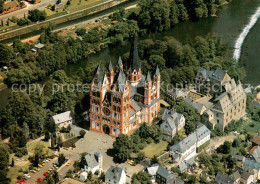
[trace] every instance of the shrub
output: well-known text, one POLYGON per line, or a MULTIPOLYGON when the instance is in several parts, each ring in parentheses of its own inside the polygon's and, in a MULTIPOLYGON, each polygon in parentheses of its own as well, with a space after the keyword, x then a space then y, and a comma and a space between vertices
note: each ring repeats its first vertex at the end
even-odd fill
POLYGON ((86 131, 84 130, 80 130, 80 132, 79 133, 81 138, 85 138, 84 137, 86 133, 86 131))

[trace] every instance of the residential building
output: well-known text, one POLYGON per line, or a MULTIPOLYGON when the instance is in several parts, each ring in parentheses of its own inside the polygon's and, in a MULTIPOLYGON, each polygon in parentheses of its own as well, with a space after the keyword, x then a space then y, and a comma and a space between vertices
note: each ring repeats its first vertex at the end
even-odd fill
POLYGON ((203 121, 208 124, 209 127, 213 128, 217 126, 222 130, 232 121, 236 121, 245 116, 246 112, 246 94, 240 82, 236 83, 235 80, 230 77, 227 72, 220 69, 216 69, 215 71, 209 71, 205 69, 200 68, 195 79, 196 88, 198 92, 205 95, 210 97, 207 102, 206 100, 202 101, 198 99, 193 99, 191 102, 187 101, 196 108, 197 106, 202 108, 197 108, 198 112, 203 115, 203 121))
POLYGON ((233 179, 231 179, 233 178, 226 175, 221 172, 218 172, 216 176, 215 181, 217 184, 237 184, 237 182, 233 179))
POLYGON ((156 179, 156 174, 160 165, 158 164, 153 164, 152 166, 148 167, 145 168, 145 171, 149 173, 151 175, 151 179, 152 183, 154 183, 156 179))
POLYGON ((120 167, 116 166, 111 166, 106 173, 105 178, 105 183, 110 184, 125 184, 126 182, 126 175, 125 170, 123 166, 120 167))
POLYGON ((177 113, 176 111, 172 110, 165 109, 165 110, 162 117, 162 121, 163 121, 159 128, 161 128, 164 135, 164 138, 167 140, 172 140, 172 139, 180 129, 182 129, 185 125, 185 117, 181 114, 177 113))
POLYGON ((198 148, 208 141, 210 140, 210 135, 211 131, 204 125, 200 125, 196 130, 187 137, 178 143, 170 147, 170 151, 173 157, 174 161, 180 163, 184 160, 187 160, 195 156, 196 154, 196 148, 198 148))
POLYGON ((258 145, 251 154, 254 160, 259 163, 260 161, 260 148, 258 145))
POLYGON ((178 171, 182 173, 182 172, 186 171, 192 167, 193 167, 194 164, 196 164, 194 157, 192 157, 187 160, 182 161, 177 168, 178 171))
POLYGON ((116 67, 114 68, 111 62, 106 73, 99 65, 91 84, 90 97, 90 130, 102 133, 105 133, 116 138, 119 134, 129 134, 137 128, 139 124, 146 122, 147 124, 151 124, 157 116, 160 109, 160 84, 161 78, 158 66, 153 76, 152 77, 149 71, 145 77, 142 72, 141 65, 139 61, 137 42, 137 39, 135 39, 130 51, 129 62, 129 66, 125 66, 126 74, 124 72, 124 65, 120 57, 116 67))
POLYGON ((84 172, 86 171, 82 172, 80 175, 80 179, 83 181, 86 181, 87 180, 88 172, 84 172))
POLYGON ((176 176, 173 172, 168 170, 167 168, 163 168, 161 165, 157 164, 153 164, 152 166, 148 167, 147 167, 143 170, 147 172, 152 176, 151 181, 152 183, 163 184, 184 184, 184 183, 180 178, 176 178, 176 176))
POLYGON ((102 171, 102 169, 103 157, 101 153, 96 151, 92 151, 94 152, 88 153, 84 156, 85 162, 84 168, 82 168, 83 171, 88 172, 92 172, 93 174, 97 171, 102 171))
POLYGON ((72 113, 71 111, 68 111, 52 116, 52 119, 56 125, 60 128, 64 127, 67 128, 70 124, 71 126, 73 122, 73 118, 72 113))
POLYGON ((166 168, 161 167, 163 166, 159 166, 156 174, 156 183, 159 184, 173 184, 176 179, 176 175, 171 171, 170 171, 166 168))
POLYGON ((166 91, 166 101, 171 102, 172 100, 176 100, 176 99, 181 97, 185 99, 187 97, 187 93, 186 93, 182 90, 178 88, 173 88, 166 91))

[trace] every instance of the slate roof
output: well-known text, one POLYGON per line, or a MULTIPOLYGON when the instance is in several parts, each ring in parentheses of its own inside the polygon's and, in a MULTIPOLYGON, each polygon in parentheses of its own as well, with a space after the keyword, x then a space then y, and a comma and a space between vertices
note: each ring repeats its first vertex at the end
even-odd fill
POLYGON ((159 166, 159 164, 154 164, 150 167, 148 167, 146 168, 148 173, 152 176, 155 176, 158 170, 159 166))
POLYGON ((134 41, 131 47, 129 59, 130 61, 129 60, 130 66, 130 70, 135 70, 135 68, 138 72, 141 67, 139 60, 138 45, 138 39, 136 35, 134 38, 134 41))
POLYGON ((177 88, 174 88, 174 89, 167 91, 167 94, 173 98, 176 98, 181 97, 186 98, 187 96, 187 94, 183 91, 177 88))
POLYGON ((196 144, 196 143, 204 138, 209 135, 210 135, 210 131, 205 125, 201 125, 200 127, 195 130, 196 131, 192 133, 187 137, 178 143, 170 147, 170 151, 174 152, 178 151, 177 152, 183 153, 192 146, 196 144))
POLYGON ((171 111, 167 109, 165 109, 165 110, 162 117, 163 123, 167 123, 170 127, 172 130, 176 128, 176 126, 178 126, 182 117, 183 117, 183 115, 178 113, 177 112, 173 110, 171 111))
POLYGON ((149 71, 147 74, 146 80, 147 82, 151 82, 151 78, 150 73, 149 71))
POLYGON ((256 162, 260 162, 260 147, 259 146, 253 151, 252 155, 256 161, 256 162))
POLYGON ((176 175, 171 171, 167 169, 162 167, 162 166, 159 165, 157 172, 157 174, 161 176, 167 180, 169 181, 170 180, 174 181, 176 179, 176 175))
POLYGON ((200 126, 199 128, 197 128, 195 132, 197 136, 197 140, 199 141, 203 139, 209 135, 210 135, 211 131, 204 125, 200 126))
POLYGON ((230 177, 226 175, 221 172, 218 172, 216 177, 215 180, 218 184, 234 184, 235 182, 235 180, 230 178, 230 177))
POLYGON ((238 172, 240 171, 236 171, 232 174, 232 178, 236 180, 240 179, 241 177, 240 173, 238 172))
POLYGON ((114 180, 112 181, 116 181, 117 184, 120 180, 122 176, 124 169, 124 168, 122 165, 121 167, 115 166, 111 166, 107 171, 105 176, 106 180, 109 179, 114 180))
POLYGON ((158 66, 157 64, 155 75, 156 77, 160 76, 160 71, 158 66))
POLYGON ((119 57, 118 61, 117 65, 118 63, 118 66, 121 66, 123 64, 122 61, 121 57, 119 57))
POLYGON ((95 77, 94 78, 94 83, 97 85, 102 85, 105 77, 105 74, 101 67, 100 63, 97 68, 95 77))
POLYGON ((123 71, 121 69, 118 75, 118 77, 116 81, 115 86, 116 87, 115 90, 119 92, 124 92, 126 83, 126 77, 123 71))
POLYGON ((194 166, 192 165, 196 163, 194 159, 194 157, 191 157, 190 159, 182 161, 181 164, 179 164, 178 168, 180 172, 182 172, 191 167, 192 166, 194 166))
POLYGON ((200 74, 202 75, 205 80, 209 80, 211 76, 213 73, 213 71, 210 71, 200 67, 198 70, 197 75, 198 78, 200 74))
POLYGON ((187 103, 196 109, 197 109, 198 113, 202 113, 201 112, 203 108, 204 107, 206 107, 204 105, 193 100, 192 98, 188 97, 185 99, 186 104, 187 103))
POLYGON ((52 116, 53 120, 54 120, 55 124, 59 124, 67 121, 72 120, 72 115, 71 111, 67 111, 63 113, 62 113, 52 116))
POLYGON ((246 158, 243 164, 243 167, 251 170, 255 170, 254 169, 258 171, 260 170, 260 163, 250 159, 246 158))
POLYGON ((131 101, 131 105, 136 111, 137 112, 141 110, 141 108, 136 101, 132 100, 134 101, 131 101))
POLYGON ((178 143, 170 147, 170 151, 176 152, 175 151, 182 153, 183 153, 192 146, 196 144, 197 139, 196 137, 196 133, 193 133, 191 134, 187 137, 178 143))
POLYGON ((217 81, 221 82, 224 78, 227 72, 221 69, 217 68, 211 76, 211 78, 216 80, 217 81))
POLYGON ((85 158, 86 162, 88 167, 93 168, 99 165, 98 158, 98 157, 102 157, 102 154, 98 152, 94 151, 90 153, 87 153, 85 156, 85 158))
POLYGON ((113 66, 111 61, 110 60, 109 67, 109 68, 110 73, 113 69, 113 66))

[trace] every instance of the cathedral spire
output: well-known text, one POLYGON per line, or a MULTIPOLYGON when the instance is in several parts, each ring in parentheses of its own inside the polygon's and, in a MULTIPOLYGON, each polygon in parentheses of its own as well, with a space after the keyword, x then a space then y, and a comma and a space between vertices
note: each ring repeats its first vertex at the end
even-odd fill
POLYGON ((118 62, 118 66, 120 70, 123 70, 123 65, 121 57, 119 56, 118 62))
POLYGON ((158 65, 157 64, 155 75, 157 77, 161 76, 160 75, 160 71, 158 65))
POLYGON ((112 72, 113 70, 113 66, 111 61, 110 60, 109 67, 109 71, 112 72))
POLYGON ((138 47, 138 39, 136 34, 134 37, 134 39, 133 44, 132 44, 130 52, 129 60, 130 66, 132 69, 132 70, 136 69, 138 72, 141 67, 139 60, 138 47))
POLYGON ((149 70, 146 78, 147 83, 148 82, 151 82, 151 78, 149 70))

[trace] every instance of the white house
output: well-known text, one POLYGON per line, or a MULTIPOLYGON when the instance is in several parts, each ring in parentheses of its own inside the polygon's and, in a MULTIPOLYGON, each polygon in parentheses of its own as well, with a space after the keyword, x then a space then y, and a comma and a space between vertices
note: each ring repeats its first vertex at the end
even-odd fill
POLYGON ((211 131, 204 125, 196 129, 195 134, 196 132, 197 144, 197 148, 204 144, 205 143, 210 140, 210 137, 211 131))
POLYGON ((86 163, 82 169, 82 171, 89 172, 91 171, 93 174, 97 171, 102 171, 102 167, 103 157, 101 153, 94 151, 90 153, 87 153, 84 158, 86 163))
POLYGON ((52 116, 52 118, 55 124, 60 128, 65 127, 65 128, 72 124, 73 120, 72 113, 71 111, 68 111, 52 116))
POLYGON ((123 166, 120 167, 116 166, 111 166, 108 170, 105 176, 105 183, 110 184, 125 184, 126 182, 126 175, 125 170, 123 166))
POLYGON ((154 183, 156 179, 156 174, 158 170, 159 166, 159 164, 154 164, 151 166, 146 168, 145 170, 151 175, 151 179, 152 183, 154 183))
POLYGON ((165 109, 165 110, 162 117, 163 122, 162 123, 160 126, 161 130, 162 129, 164 136, 165 139, 170 140, 174 137, 177 132, 185 126, 185 117, 181 114, 180 114, 173 110, 171 111, 167 109, 165 109))
POLYGON ((86 181, 87 179, 88 173, 87 172, 83 172, 80 174, 80 178, 82 181, 86 181))
POLYGON ((196 131, 192 133, 187 137, 178 143, 170 147, 170 151, 173 156, 174 161, 177 162, 182 162, 183 160, 187 160, 195 156, 196 154, 196 149, 205 143, 209 140, 210 140, 210 135, 211 131, 204 125, 201 125, 200 127, 195 130, 196 131))

